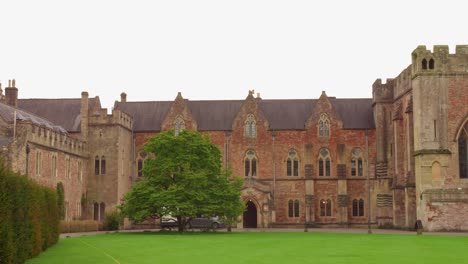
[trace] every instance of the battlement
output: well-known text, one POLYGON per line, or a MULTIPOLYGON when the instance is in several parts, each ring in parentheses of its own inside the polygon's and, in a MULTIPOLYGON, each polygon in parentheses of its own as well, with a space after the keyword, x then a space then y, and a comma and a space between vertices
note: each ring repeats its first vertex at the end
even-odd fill
POLYGON ((447 73, 464 74, 468 73, 468 45, 457 45, 455 54, 450 54, 448 45, 433 45, 433 51, 429 50, 423 45, 416 48, 412 53, 412 70, 413 76, 423 74, 435 74, 447 73))
POLYGON ((393 100, 394 79, 386 79, 386 83, 383 84, 381 79, 377 79, 373 84, 372 86, 373 102, 374 103, 384 102, 393 100))
POLYGON ((112 114, 108 115, 107 112, 107 108, 103 108, 98 111, 94 113, 91 115, 89 120, 90 124, 99 125, 119 125, 131 130, 133 126, 133 118, 129 115, 126 113, 114 108, 112 111, 112 114))
POLYGON ((87 145, 84 141, 71 137, 69 134, 58 131, 42 126, 27 122, 23 123, 30 123, 31 135, 30 142, 34 143, 65 152, 79 156, 87 157, 87 145))

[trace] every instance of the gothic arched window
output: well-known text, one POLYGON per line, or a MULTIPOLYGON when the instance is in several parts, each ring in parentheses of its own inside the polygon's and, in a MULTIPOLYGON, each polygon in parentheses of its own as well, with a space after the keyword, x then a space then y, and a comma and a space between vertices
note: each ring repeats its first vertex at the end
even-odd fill
POLYGON ((250 138, 255 138, 256 136, 256 123, 255 118, 253 114, 249 114, 247 117, 247 118, 244 125, 244 133, 245 137, 250 138))
POLYGON ((253 150, 248 150, 244 159, 245 167, 245 175, 246 177, 251 176, 256 176, 257 174, 257 159, 254 151, 253 150))
POLYGON ((331 199, 326 199, 328 200, 322 199, 320 201, 320 216, 331 216, 331 199))
POLYGON ((289 200, 288 203, 288 216, 291 218, 295 217, 299 217, 299 200, 292 201, 294 200, 289 200))
POLYGON ((292 150, 291 149, 288 153, 287 164, 287 176, 298 176, 299 166, 298 162, 299 162, 296 151, 292 150))
POLYGON ((182 117, 183 116, 179 116, 181 115, 177 116, 174 122, 174 128, 175 132, 174 132, 176 136, 180 134, 185 128, 185 123, 182 117))
POLYGON ((330 176, 331 172, 330 173, 331 167, 331 162, 329 150, 325 148, 322 148, 319 153, 318 164, 318 168, 319 172, 318 175, 321 176, 330 176))
POLYGON ((468 122, 467 122, 460 133, 460 135, 458 141, 459 166, 459 177, 462 178, 468 178, 468 122))
POLYGON ((351 168, 351 176, 363 176, 363 161, 361 155, 361 151, 359 148, 355 148, 352 153, 351 168))
POLYGON ((319 136, 322 137, 329 137, 330 135, 330 122, 326 113, 321 113, 319 121, 319 136))

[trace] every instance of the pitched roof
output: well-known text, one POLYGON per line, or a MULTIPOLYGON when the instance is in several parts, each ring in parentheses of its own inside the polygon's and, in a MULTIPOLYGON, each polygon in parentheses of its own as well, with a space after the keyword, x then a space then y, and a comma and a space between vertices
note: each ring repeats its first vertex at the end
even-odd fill
POLYGON ((149 101, 147 102, 125 102, 127 103, 116 102, 114 107, 132 116, 133 118, 134 125, 133 129, 136 131, 161 131, 161 125, 169 110, 172 103, 172 101, 149 101))
MULTIPOLYGON (((46 118, 52 122, 61 126, 70 132, 76 132, 80 131, 80 122, 81 98, 71 98, 67 99, 18 99, 18 108, 23 109, 42 117, 46 118)), ((98 97, 94 98, 89 98, 88 104, 90 109, 94 107, 100 107, 100 102, 98 97)))
POLYGON ((356 99, 330 99, 330 101, 340 116, 340 117, 343 122, 343 127, 347 129, 364 129, 368 128, 370 129, 375 128, 373 113, 372 103, 372 99, 368 98, 362 98, 356 99))
MULTIPOLYGON (((305 123, 312 113, 317 100, 315 99, 287 99, 283 100, 258 100, 257 103, 269 122, 270 128, 276 130, 300 130, 305 128, 305 123)), ((194 101, 186 100, 187 105, 198 124, 198 130, 203 131, 231 130, 233 121, 240 109, 244 101, 242 100, 224 100, 194 101)), ((150 102, 116 102, 115 107, 133 116, 134 120, 134 131, 161 131, 161 125, 169 110, 173 101, 152 101, 150 102)), ((372 99, 340 99, 330 98, 330 101, 333 105, 343 121, 343 125, 345 129, 363 129, 375 127, 373 118, 372 103, 372 99)))
POLYGON ((16 113, 16 119, 23 121, 29 121, 37 125, 46 127, 53 130, 59 131, 63 133, 67 132, 63 127, 56 125, 50 121, 42 117, 40 117, 27 111, 13 107, 4 103, 0 103, 0 115, 5 121, 10 123, 14 122, 15 111, 16 113))

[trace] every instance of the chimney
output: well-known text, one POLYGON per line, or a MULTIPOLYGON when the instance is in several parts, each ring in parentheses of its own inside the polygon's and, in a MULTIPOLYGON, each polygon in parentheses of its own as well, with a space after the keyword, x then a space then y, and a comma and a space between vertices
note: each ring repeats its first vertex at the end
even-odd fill
POLYGON ((18 96, 18 89, 16 87, 14 78, 13 80, 9 80, 8 88, 7 86, 5 89, 5 100, 8 105, 16 107, 18 106, 17 102, 18 96))
POLYGON ((84 91, 81 94, 81 108, 80 112, 81 122, 80 128, 81 130, 81 134, 82 138, 86 141, 87 140, 88 130, 88 111, 89 113, 88 106, 88 96, 89 98, 88 92, 84 91))
POLYGON ((124 92, 122 92, 120 96, 121 100, 122 103, 126 103, 127 101, 127 94, 124 92))

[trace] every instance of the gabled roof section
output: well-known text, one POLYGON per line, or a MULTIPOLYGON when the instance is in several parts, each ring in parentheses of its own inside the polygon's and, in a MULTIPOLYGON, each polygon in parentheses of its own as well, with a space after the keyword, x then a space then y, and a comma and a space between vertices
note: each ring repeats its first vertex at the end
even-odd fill
POLYGON ((257 102, 260 107, 268 120, 270 125, 270 129, 277 130, 300 130, 305 129, 305 123, 310 115, 315 104, 317 100, 313 99, 286 99, 284 100, 260 100, 257 102))
POLYGON ((148 131, 161 131, 161 125, 167 114, 173 102, 171 101, 150 101, 146 102, 115 102, 115 108, 120 110, 132 116, 134 124, 133 130, 141 132, 148 131))
MULTIPOLYGON (((269 123, 270 129, 279 130, 300 130, 305 129, 305 124, 312 112, 318 99, 286 99, 272 100, 258 99, 257 103, 259 107, 263 112, 269 123)), ((199 131, 228 131, 232 129, 232 124, 242 105, 245 100, 223 100, 191 101, 185 99, 188 107, 197 123, 199 131)), ((115 107, 120 110, 134 117, 134 130, 139 132, 150 131, 161 131, 161 125, 169 111, 173 101, 154 101, 150 102, 116 102, 115 107)), ((343 129, 371 129, 375 127, 373 118, 372 99, 338 99, 330 97, 330 101, 343 121, 343 129)))
MULTIPOLYGON (((80 122, 81 98, 70 98, 68 99, 18 99, 18 108, 23 109, 34 114, 45 118, 56 124, 61 126, 70 132, 80 132, 80 122)), ((94 98, 90 98, 88 103, 90 111, 89 112, 92 116, 92 109, 101 108, 99 97, 94 98)))
POLYGON ((192 114, 197 122, 198 126, 198 130, 202 131, 215 130, 221 130, 226 131, 231 130, 233 121, 240 109, 242 105, 243 101, 239 100, 220 100, 214 101, 188 101, 188 106, 190 109, 192 114))
POLYGON ((0 102, 0 115, 6 122, 13 123, 14 121, 15 111, 16 113, 16 119, 22 121, 28 121, 39 126, 47 127, 47 128, 64 133, 68 132, 62 127, 57 125, 56 125, 50 121, 44 118, 38 116, 27 111, 22 110, 0 102))
POLYGON ((361 98, 343 99, 329 98, 330 101, 339 115, 343 123, 343 129, 371 129, 375 128, 371 98, 361 98))

